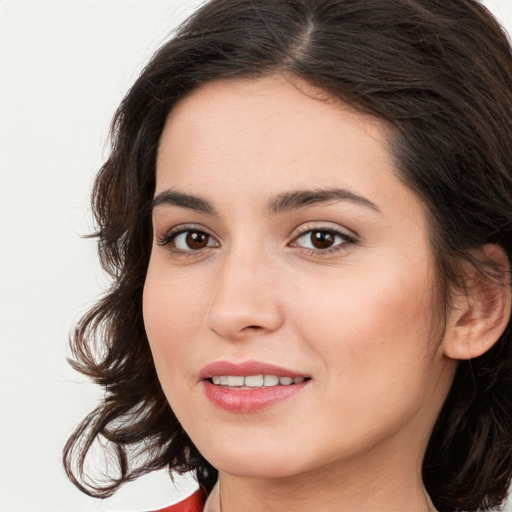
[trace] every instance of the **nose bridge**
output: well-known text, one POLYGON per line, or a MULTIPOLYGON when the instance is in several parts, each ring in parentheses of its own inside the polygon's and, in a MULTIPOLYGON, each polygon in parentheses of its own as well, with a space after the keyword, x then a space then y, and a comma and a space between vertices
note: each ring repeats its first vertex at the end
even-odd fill
POLYGON ((226 250, 220 259, 214 290, 209 308, 207 321, 209 328, 219 335, 225 338, 235 339, 248 333, 262 332, 271 332, 278 328, 282 322, 281 310, 278 298, 277 271, 275 258, 268 254, 262 245, 257 245, 253 243, 235 245, 230 249, 226 250))

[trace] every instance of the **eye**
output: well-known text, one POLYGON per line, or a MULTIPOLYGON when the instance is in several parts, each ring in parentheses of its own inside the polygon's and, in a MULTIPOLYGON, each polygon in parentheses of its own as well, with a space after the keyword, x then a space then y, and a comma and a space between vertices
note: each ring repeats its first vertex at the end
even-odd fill
POLYGON ((171 250, 178 252, 191 252, 198 251, 210 247, 219 247, 219 243, 212 236, 205 232, 197 229, 182 229, 173 231, 164 236, 158 243, 160 246, 170 246, 171 250))
POLYGON ((348 243, 353 243, 355 239, 344 233, 330 229, 310 229, 297 236, 293 243, 290 245, 312 250, 321 251, 335 250, 348 243))
POLYGON ((206 233, 199 231, 185 231, 174 236, 173 239, 174 245, 176 249, 185 251, 190 250, 199 250, 207 247, 216 245, 213 239, 206 233))

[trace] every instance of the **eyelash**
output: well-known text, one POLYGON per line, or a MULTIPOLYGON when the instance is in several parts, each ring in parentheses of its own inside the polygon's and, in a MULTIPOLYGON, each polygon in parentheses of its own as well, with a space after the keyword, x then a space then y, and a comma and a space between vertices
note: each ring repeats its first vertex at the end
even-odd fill
MULTIPOLYGON (((325 255, 346 249, 345 245, 352 245, 358 242, 356 237, 343 231, 333 228, 304 226, 294 237, 288 246, 297 247, 311 255, 325 255), (339 237, 343 239, 342 242, 324 249, 302 247, 296 243, 302 237, 316 232, 331 234, 334 238, 339 237)), ((190 257, 199 256, 206 248, 216 248, 221 245, 216 241, 216 245, 208 245, 203 248, 185 250, 176 248, 173 244, 178 236, 188 233, 196 233, 205 235, 211 240, 216 240, 205 229, 199 226, 191 225, 182 225, 174 228, 169 231, 157 241, 158 246, 167 247, 170 252, 179 256, 190 257)))
MULTIPOLYGON (((158 246, 167 247, 170 252, 178 256, 193 257, 200 255, 203 251, 202 249, 193 250, 195 249, 185 250, 176 248, 173 244, 178 236, 188 233, 193 233, 204 234, 210 239, 214 239, 214 237, 208 233, 205 229, 199 226, 191 225, 180 225, 170 230, 157 241, 158 246)), ((213 247, 211 246, 206 246, 206 248, 213 247)))
POLYGON ((292 247, 299 247, 296 243, 304 235, 316 233, 326 233, 335 237, 339 237, 343 239, 343 241, 325 249, 301 247, 301 249, 312 255, 325 255, 347 249, 346 245, 352 245, 358 242, 357 238, 353 235, 341 230, 329 227, 319 227, 303 226, 295 236, 292 242, 293 243, 292 247))

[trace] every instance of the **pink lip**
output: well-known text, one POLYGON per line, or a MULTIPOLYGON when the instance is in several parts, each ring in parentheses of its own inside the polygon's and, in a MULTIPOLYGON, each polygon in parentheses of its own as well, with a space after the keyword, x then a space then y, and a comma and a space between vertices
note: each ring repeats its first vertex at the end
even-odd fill
POLYGON ((274 375, 282 377, 309 377, 291 370, 255 361, 249 361, 239 364, 224 361, 220 361, 206 366, 199 374, 203 382, 205 395, 214 405, 226 411, 241 413, 250 413, 259 411, 297 394, 309 384, 309 379, 299 384, 281 385, 270 387, 238 389, 214 385, 210 382, 211 377, 218 375, 247 376, 256 375, 274 375))

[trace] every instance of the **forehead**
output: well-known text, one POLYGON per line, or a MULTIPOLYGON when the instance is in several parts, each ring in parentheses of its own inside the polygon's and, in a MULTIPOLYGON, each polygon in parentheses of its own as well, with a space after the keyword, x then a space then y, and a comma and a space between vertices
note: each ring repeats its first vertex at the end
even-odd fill
MULTIPOLYGON (((291 81, 282 77, 274 77, 254 80, 244 79, 215 81, 197 89, 178 103, 168 117, 160 142, 157 164, 157 184, 172 167, 174 178, 182 177, 182 167, 191 180, 198 171, 207 172, 211 176, 235 172, 235 163, 243 168, 244 180, 256 179, 269 173, 276 179, 284 174, 284 169, 293 170, 297 181, 308 170, 317 176, 329 179, 328 169, 340 170, 359 165, 367 165, 366 176, 380 172, 376 165, 390 169, 393 165, 387 142, 389 130, 376 118, 356 112, 347 105, 328 97, 326 93, 298 79, 291 81)), ((337 179, 342 175, 336 171, 337 179)))
POLYGON ((254 79, 225 79, 211 82, 193 91, 178 102, 169 114, 163 134, 165 138, 180 136, 174 129, 178 124, 181 135, 207 133, 209 139, 214 139, 217 133, 221 136, 219 129, 236 133, 238 128, 250 128, 253 134, 260 128, 260 136, 268 132, 268 126, 272 125, 287 132, 286 138, 293 136, 312 139, 314 135, 322 135, 342 133, 343 125, 340 121, 340 114, 352 122, 351 130, 356 128, 385 145, 391 128, 375 117, 359 112, 345 103, 334 98, 325 91, 295 77, 288 78, 279 76, 254 79), (296 124, 298 116, 302 118, 303 123, 296 124), (305 123, 314 120, 314 125, 305 123))

